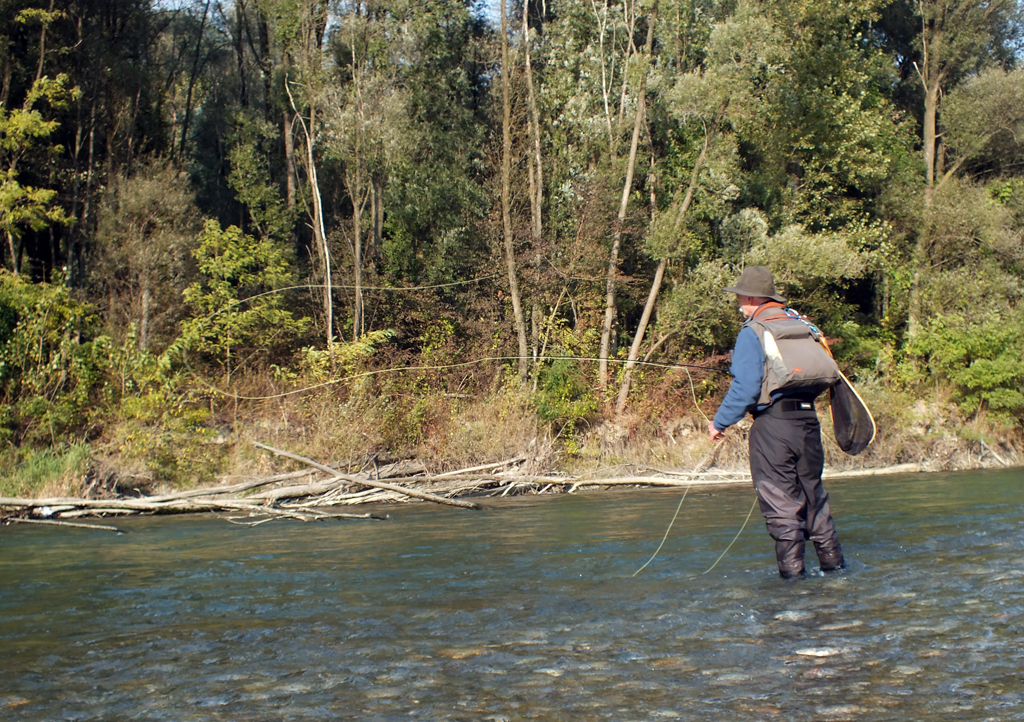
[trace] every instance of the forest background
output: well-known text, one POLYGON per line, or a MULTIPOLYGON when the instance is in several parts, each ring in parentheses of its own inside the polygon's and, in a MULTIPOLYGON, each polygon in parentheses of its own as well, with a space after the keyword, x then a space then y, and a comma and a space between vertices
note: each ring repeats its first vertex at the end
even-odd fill
POLYGON ((881 433, 860 464, 978 457, 987 447, 1016 458, 1024 417, 1024 70, 1017 69, 1024 29, 1016 0, 533 0, 484 7, 457 0, 33 0, 0 0, 0 495, 210 482, 220 475, 252 473, 269 463, 249 442, 263 441, 328 462, 351 464, 413 455, 440 469, 526 454, 536 466, 691 465, 708 447, 705 424, 728 385, 727 357, 741 320, 724 288, 748 265, 770 265, 782 293, 829 336, 838 362, 873 407, 881 433), (652 366, 637 362, 691 364, 714 369, 652 366))

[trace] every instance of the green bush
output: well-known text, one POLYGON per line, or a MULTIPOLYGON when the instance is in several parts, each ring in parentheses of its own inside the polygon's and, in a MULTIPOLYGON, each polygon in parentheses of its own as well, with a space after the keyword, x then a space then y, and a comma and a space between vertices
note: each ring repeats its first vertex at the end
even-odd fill
POLYGON ((957 314, 939 315, 926 322, 918 338, 907 347, 910 354, 924 360, 930 373, 947 382, 959 407, 968 414, 989 410, 998 418, 1024 418, 1024 361, 1024 325, 1018 314, 1003 315, 991 312, 980 319, 957 314))
POLYGON ((268 353, 285 347, 307 327, 307 319, 295 319, 277 290, 291 282, 291 276, 284 247, 267 239, 257 240, 234 226, 222 230, 218 221, 207 221, 194 254, 205 281, 193 284, 184 291, 185 300, 194 315, 182 323, 182 335, 171 346, 172 352, 194 350, 219 366, 225 379, 230 380, 232 374, 246 367, 252 359, 264 359, 268 353))
POLYGON ((194 376, 183 369, 174 367, 169 354, 155 355, 139 348, 134 328, 123 345, 111 347, 108 352, 107 379, 103 387, 106 402, 104 444, 115 451, 123 463, 144 470, 143 474, 157 481, 182 486, 211 479, 222 469, 227 447, 213 442, 218 432, 207 425, 211 415, 208 386, 188 382, 194 376))
POLYGON ((75 299, 64 284, 30 283, 21 276, 0 270, 0 392, 4 408, 0 431, 4 438, 16 442, 55 443, 60 435, 73 432, 88 423, 92 410, 93 394, 104 378, 109 338, 102 336, 92 337, 99 327, 99 320, 92 307, 75 299))
POLYGON ((145 392, 125 398, 119 408, 120 422, 111 434, 117 445, 117 451, 123 461, 134 462, 144 468, 154 481, 165 482, 180 487, 209 481, 222 469, 226 454, 226 446, 215 443, 216 431, 206 425, 211 412, 188 399, 187 394, 178 394, 167 388, 155 388, 145 392))
POLYGON ((544 421, 554 426, 557 433, 569 441, 581 424, 593 417, 598 407, 598 401, 591 389, 583 372, 577 364, 568 360, 554 360, 540 370, 538 389, 535 396, 538 416, 544 421))

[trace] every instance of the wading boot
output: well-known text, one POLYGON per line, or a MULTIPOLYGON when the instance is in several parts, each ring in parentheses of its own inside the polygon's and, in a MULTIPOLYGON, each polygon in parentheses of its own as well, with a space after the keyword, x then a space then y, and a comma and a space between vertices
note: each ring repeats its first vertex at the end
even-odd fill
POLYGON ((776 539, 776 558, 780 576, 784 579, 790 579, 799 578, 805 576, 804 561, 804 551, 805 543, 801 533, 797 539, 776 539))
POLYGON ((779 573, 783 580, 787 580, 803 578, 806 576, 804 567, 802 565, 798 568, 785 568, 781 566, 779 568, 779 573))
POLYGON ((835 546, 828 548, 816 546, 816 550, 820 564, 820 568, 822 572, 829 572, 844 569, 846 565, 841 547, 836 542, 835 546))

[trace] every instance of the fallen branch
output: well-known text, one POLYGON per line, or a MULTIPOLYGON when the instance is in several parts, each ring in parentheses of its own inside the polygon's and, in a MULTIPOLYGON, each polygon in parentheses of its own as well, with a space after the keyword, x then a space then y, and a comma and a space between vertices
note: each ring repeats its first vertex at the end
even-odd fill
POLYGON ((136 510, 118 509, 90 508, 92 509, 73 509, 62 511, 57 514, 61 519, 66 519, 82 517, 134 515, 140 513, 136 510))
POLYGON ((256 479, 234 485, 215 487, 207 489, 199 489, 145 498, 150 501, 158 502, 190 498, 234 494, 256 488, 309 475, 313 473, 308 470, 300 470, 256 479))
POLYGON ((480 471, 497 468, 514 464, 524 460, 524 456, 517 456, 504 461, 446 472, 429 478, 439 480, 464 475, 471 474, 480 471))
POLYGON ((19 523, 41 524, 80 528, 93 529, 111 531, 122 534, 128 533, 116 527, 104 525, 88 524, 54 520, 29 519, 13 517, 8 521, 19 523))
POLYGON ((345 480, 333 478, 328 480, 305 485, 279 488, 270 490, 253 495, 247 498, 273 502, 283 499, 311 496, 327 493, 340 488, 345 480))
POLYGON ((450 499, 384 482, 368 480, 344 474, 332 468, 302 456, 285 451, 257 442, 252 442, 255 446, 275 454, 304 463, 312 467, 333 475, 338 480, 342 480, 355 484, 393 491, 408 496, 436 503, 471 509, 482 509, 478 504, 454 499, 450 499))
POLYGON ((982 453, 979 457, 979 461, 987 451, 990 454, 1001 464, 1005 467, 1009 466, 1006 461, 1001 458, 990 445, 985 445, 983 440, 982 443, 982 453))

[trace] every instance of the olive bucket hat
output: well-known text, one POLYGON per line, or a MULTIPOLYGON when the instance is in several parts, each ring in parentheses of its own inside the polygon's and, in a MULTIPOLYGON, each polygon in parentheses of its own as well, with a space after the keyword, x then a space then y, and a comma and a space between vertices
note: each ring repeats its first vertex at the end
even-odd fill
POLYGON ((724 291, 747 296, 769 298, 780 303, 786 303, 786 299, 780 296, 776 292, 771 271, 766 267, 758 266, 744 268, 734 286, 723 289, 724 291))

